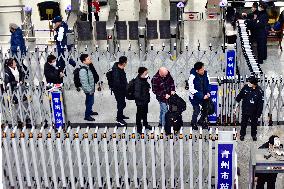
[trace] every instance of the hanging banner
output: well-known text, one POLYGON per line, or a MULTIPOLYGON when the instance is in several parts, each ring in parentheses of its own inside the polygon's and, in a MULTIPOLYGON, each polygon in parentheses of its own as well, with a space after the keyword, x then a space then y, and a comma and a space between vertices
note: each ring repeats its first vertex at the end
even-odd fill
POLYGON ((219 189, 232 189, 233 187, 233 166, 234 168, 233 159, 233 155, 234 151, 233 150, 234 146, 233 143, 218 143, 218 171, 217 176, 218 180, 217 187, 219 189))
POLYGON ((212 101, 214 104, 215 111, 214 114, 208 116, 208 121, 211 123, 215 123, 213 124, 217 123, 217 119, 218 115, 217 117, 218 113, 217 115, 218 109, 218 85, 216 84, 212 85, 211 83, 211 88, 210 97, 212 101))
POLYGON ((228 50, 226 54, 227 65, 226 74, 227 77, 231 77, 235 76, 235 70, 236 56, 235 58, 236 54, 235 50, 228 50))
POLYGON ((64 112, 63 108, 62 93, 59 91, 53 91, 55 92, 51 92, 51 96, 53 115, 54 120, 55 128, 64 127, 64 117, 63 112, 64 112))

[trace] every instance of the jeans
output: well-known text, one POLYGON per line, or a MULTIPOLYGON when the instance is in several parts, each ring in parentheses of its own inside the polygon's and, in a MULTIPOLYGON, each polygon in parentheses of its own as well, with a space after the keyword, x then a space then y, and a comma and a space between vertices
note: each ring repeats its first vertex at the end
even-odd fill
POLYGON ((160 106, 160 118, 159 122, 162 126, 163 128, 165 125, 165 116, 168 111, 168 107, 166 103, 164 102, 159 102, 160 106))
POLYGON ((241 129, 240 134, 241 136, 245 136, 246 134, 246 130, 248 122, 249 118, 251 122, 251 136, 256 136, 257 134, 257 127, 258 119, 257 117, 253 115, 249 115, 243 114, 242 116, 241 125, 241 129))
POLYGON ((203 125, 206 120, 206 118, 207 116, 205 112, 200 110, 200 106, 198 103, 197 105, 193 105, 193 111, 191 123, 192 125, 196 125, 197 124, 197 120, 200 113, 201 111, 201 116, 198 122, 203 125))
POLYGON ((146 126, 148 125, 147 117, 148 109, 148 104, 140 106, 137 105, 136 121, 137 129, 138 131, 142 131, 142 127, 141 120, 143 120, 143 125, 146 126))
POLYGON ((85 93, 86 97, 85 106, 86 106, 85 117, 86 118, 90 117, 92 112, 93 112, 92 109, 92 107, 94 103, 94 92, 93 94, 85 93))
POLYGON ((117 120, 119 120, 123 119, 123 111, 126 106, 125 98, 125 94, 120 93, 118 92, 114 92, 114 95, 117 102, 117 120))

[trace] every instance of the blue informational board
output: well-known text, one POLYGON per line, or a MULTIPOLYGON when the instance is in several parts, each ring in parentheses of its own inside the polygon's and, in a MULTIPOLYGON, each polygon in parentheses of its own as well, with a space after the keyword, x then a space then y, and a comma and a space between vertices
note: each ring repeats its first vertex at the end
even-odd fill
POLYGON ((62 93, 59 91, 55 91, 57 92, 51 92, 52 106, 53 111, 53 115, 55 127, 56 128, 62 127, 63 129, 64 123, 64 114, 62 98, 62 93))
POLYGON ((218 146, 218 183, 217 188, 220 189, 232 189, 233 187, 233 166, 234 168, 233 159, 233 152, 234 145, 231 143, 219 143, 218 146))
POLYGON ((235 75, 235 69, 236 59, 236 55, 235 57, 236 53, 235 50, 228 50, 226 54, 227 65, 226 74, 227 77, 231 77, 235 75))
POLYGON ((217 83, 216 85, 212 85, 211 83, 211 91, 210 93, 211 99, 213 102, 215 107, 215 111, 214 114, 208 116, 208 121, 211 123, 216 123, 217 121, 218 115, 217 117, 218 113, 217 115, 218 109, 218 87, 217 83))

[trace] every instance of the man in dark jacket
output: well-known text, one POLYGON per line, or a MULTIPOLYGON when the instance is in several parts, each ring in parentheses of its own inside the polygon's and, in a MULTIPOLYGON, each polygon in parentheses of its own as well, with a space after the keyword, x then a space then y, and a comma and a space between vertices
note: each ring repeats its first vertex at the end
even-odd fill
POLYGON ((62 71, 61 73, 58 68, 56 66, 56 57, 54 55, 50 55, 47 57, 47 61, 44 66, 44 74, 46 78, 46 82, 48 83, 57 84, 63 83, 63 79, 64 75, 62 71))
POLYGON ((258 140, 257 139, 257 130, 258 118, 261 116, 263 108, 264 100, 264 95, 262 89, 258 85, 258 79, 252 75, 249 79, 249 83, 245 85, 237 96, 236 99, 237 102, 235 111, 238 111, 238 102, 239 104, 241 100, 243 100, 242 105, 242 119, 241 123, 240 140, 243 141, 246 134, 246 129, 248 122, 249 118, 251 122, 251 135, 254 141, 258 140))
MULTIPOLYGON (((204 67, 204 63, 200 62, 196 62, 193 69, 190 72, 190 76, 188 81, 190 94, 189 99, 193 107, 193 113, 191 123, 191 125, 194 130, 198 130, 197 123, 197 119, 200 113, 200 106, 201 105, 205 104, 207 99, 209 99, 210 95, 211 88, 209 83, 209 79, 204 67)), ((198 122, 202 125, 203 129, 207 129, 207 124, 206 119, 208 115, 205 113, 208 111, 202 111, 201 114, 202 113, 200 118, 198 122)))
MULTIPOLYGON (((64 48, 67 47, 68 53, 69 54, 72 49, 72 45, 68 45, 67 43, 67 39, 68 25, 64 22, 62 20, 61 16, 56 16, 52 21, 53 24, 54 22, 54 30, 56 31, 56 35, 54 37, 56 44, 58 56, 59 59, 57 65, 58 67, 61 71, 64 70, 65 66, 65 62, 64 60, 66 52, 64 55, 64 48)), ((69 64, 70 64, 74 67, 76 66, 76 62, 71 58, 69 60, 69 64)))
POLYGON ((258 9, 259 13, 258 11, 257 17, 256 15, 254 15, 254 19, 248 23, 248 27, 253 31, 252 35, 254 35, 253 37, 255 40, 257 44, 258 63, 261 64, 264 62, 262 61, 267 59, 267 40, 268 28, 267 30, 268 23, 268 19, 269 21, 268 15, 266 11, 267 6, 264 2, 260 2, 258 9))
POLYGON ((175 94, 175 86, 174 81, 169 71, 165 67, 161 67, 157 73, 156 73, 152 79, 151 84, 152 82, 152 90, 155 95, 156 95, 156 99, 157 99, 160 105, 160 115, 159 126, 165 127, 165 116, 168 110, 167 103, 168 100, 171 95, 175 94))
POLYGON ((130 118, 123 115, 123 111, 126 106, 125 97, 126 99, 127 87, 128 83, 127 81, 126 74, 124 70, 127 64, 127 57, 123 56, 122 55, 119 59, 119 62, 116 62, 113 66, 112 71, 113 81, 113 85, 112 89, 114 93, 116 101, 117 101, 117 115, 116 120, 119 125, 124 126, 128 124, 124 121, 124 119, 128 119, 130 118))
MULTIPOLYGON (((264 186, 267 181, 267 188, 270 189, 275 189, 275 185, 277 177, 277 173, 256 173, 255 178, 256 176, 256 183, 257 181, 256 189, 264 189, 264 186)), ((278 136, 274 135, 273 135, 269 138, 268 142, 264 143, 263 145, 258 148, 261 149, 266 149, 270 148, 279 147, 280 143, 280 140, 278 136)))
POLYGON ((151 128, 148 124, 147 118, 148 108, 148 104, 150 101, 150 85, 147 81, 148 77, 149 77, 147 68, 143 67, 139 67, 138 71, 138 75, 135 80, 135 90, 134 95, 135 97, 135 101, 137 108, 136 118, 137 132, 140 133, 142 132, 142 127, 141 120, 143 120, 143 127, 144 125, 146 129, 151 129, 151 128))
POLYGON ((258 3, 256 2, 254 2, 252 6, 251 11, 249 14, 245 13, 242 13, 243 18, 251 20, 253 20, 255 16, 254 16, 255 14, 257 17, 258 12, 258 3))
POLYGON ((13 56, 17 55, 17 50, 19 46, 20 51, 22 56, 26 54, 26 50, 25 41, 23 37, 23 33, 19 26, 13 23, 10 23, 9 26, 10 31, 12 35, 11 36, 10 44, 11 44, 10 50, 11 50, 13 56))

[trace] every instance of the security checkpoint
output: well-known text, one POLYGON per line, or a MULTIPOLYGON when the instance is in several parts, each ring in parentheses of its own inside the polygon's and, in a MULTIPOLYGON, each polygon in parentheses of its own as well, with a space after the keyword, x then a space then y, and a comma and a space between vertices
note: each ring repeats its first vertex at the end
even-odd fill
POLYGON ((111 188, 115 187, 120 188, 210 188, 215 185, 220 185, 226 181, 231 187, 236 179, 236 158, 235 153, 236 131, 213 131, 194 133, 186 128, 181 129, 180 133, 165 136, 163 130, 155 129, 148 132, 144 131, 141 135, 137 135, 135 129, 117 128, 99 128, 73 129, 69 128, 64 131, 60 128, 56 131, 52 129, 33 129, 29 130, 25 128, 21 130, 15 129, 11 130, 6 126, 2 134, 4 157, 3 165, 6 175, 5 183, 7 187, 26 188, 111 188), (215 170, 213 165, 217 160, 222 162, 223 169, 228 168, 229 172, 225 174, 219 170, 215 170), (221 146, 227 144, 233 145, 230 151, 221 146), (224 153, 229 153, 230 157, 229 161, 225 162, 226 157, 224 153), (217 175, 220 175, 216 181, 217 175))

